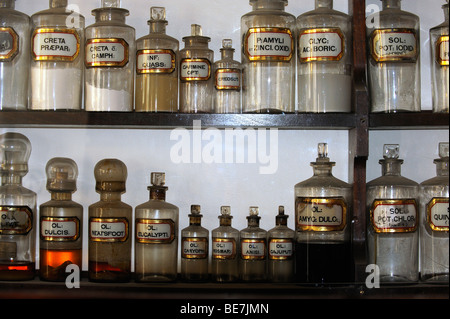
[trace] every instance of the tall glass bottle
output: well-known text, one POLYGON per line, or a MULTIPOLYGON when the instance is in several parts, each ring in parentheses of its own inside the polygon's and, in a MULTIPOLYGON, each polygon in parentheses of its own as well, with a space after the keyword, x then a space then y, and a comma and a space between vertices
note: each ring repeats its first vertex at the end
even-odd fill
POLYGON ((86 36, 85 53, 85 107, 86 111, 133 111, 134 97, 135 48, 135 29, 125 23, 130 11, 120 8, 120 0, 102 0, 102 7, 91 11, 95 18, 95 23, 87 27, 85 31, 86 36))
POLYGON ((241 250, 240 259, 240 280, 247 282, 261 282, 266 280, 267 276, 267 231, 259 227, 260 219, 259 212, 259 208, 251 206, 249 210, 249 216, 247 216, 248 226, 240 231, 240 252, 241 250))
POLYGON ((27 109, 28 105, 29 75, 30 61, 30 40, 31 22, 29 16, 19 11, 15 10, 15 0, 0 0, 0 40, 1 44, 0 49, 0 110, 14 109, 21 110, 27 109))
POLYGON ((22 178, 28 173, 28 162, 31 151, 31 144, 27 137, 19 133, 12 133, 8 132, 0 136, 0 151, 1 159, 0 172, 1 176, 0 199, 0 280, 30 280, 34 278, 35 274, 35 221, 37 216, 36 211, 36 193, 22 186, 22 178))
POLYGON ((233 217, 231 215, 230 206, 221 206, 221 215, 219 216, 220 226, 211 232, 212 242, 212 259, 211 276, 213 281, 220 282, 233 282, 239 280, 239 261, 238 257, 239 231, 231 226, 231 221, 233 217))
POLYGON ((352 22, 350 16, 341 12, 333 10, 333 0, 315 0, 315 10, 302 14, 297 18, 298 42, 298 61, 297 65, 298 77, 298 112, 351 112, 352 100, 352 22))
POLYGON ((241 17, 241 37, 243 76, 242 109, 244 113, 272 113, 295 112, 295 27, 296 17, 284 11, 288 3, 288 0, 249 0, 253 10, 241 17))
POLYGON ((214 109, 215 113, 241 113, 241 86, 242 70, 241 63, 233 59, 234 51, 236 51, 232 47, 232 39, 224 39, 222 42, 221 55, 221 59, 214 63, 215 88, 214 101, 214 109))
POLYGON ((313 176, 306 180, 295 185, 296 245, 295 249, 297 281, 305 283, 342 283, 354 281, 354 266, 351 245, 351 230, 352 200, 353 190, 352 185, 338 179, 332 175, 332 167, 336 164, 328 159, 328 145, 324 143, 318 143, 318 156, 315 162, 310 163, 313 168, 313 176))
POLYGON ((439 158, 434 160, 436 167, 437 176, 425 181, 420 184, 420 275, 422 281, 430 282, 449 283, 449 143, 439 143, 439 158))
POLYGON ((285 215, 284 208, 283 206, 279 206, 279 211, 276 217, 276 226, 268 231, 268 279, 272 282, 294 282, 294 245, 295 231, 289 228, 287 224, 288 215, 285 215))
POLYGON ((447 4, 443 5, 444 15, 445 18, 444 22, 430 29, 431 64, 432 98, 432 111, 435 112, 449 113, 449 5, 447 0, 447 4))
POLYGON ((418 278, 418 241, 419 237, 418 226, 418 206, 419 186, 416 182, 401 176, 401 167, 403 160, 399 158, 399 144, 385 144, 383 159, 379 161, 382 167, 382 176, 367 183, 367 241, 369 260, 369 264, 378 265, 380 282, 416 282, 418 278))
POLYGON ((165 201, 167 187, 165 186, 165 174, 152 172, 151 175, 151 184, 148 188, 150 191, 150 200, 135 207, 135 271, 136 281, 140 282, 167 281, 175 281, 177 277, 178 257, 178 237, 179 211, 178 207, 165 201))
POLYGON ((136 79, 135 110, 139 112, 177 112, 178 108, 178 64, 179 42, 176 38, 171 37, 166 34, 166 25, 167 25, 165 8, 161 7, 151 7, 150 12, 150 19, 148 23, 150 27, 150 33, 136 41, 136 79))
POLYGON ((100 282, 126 282, 130 280, 131 272, 131 248, 132 240, 130 234, 131 227, 130 223, 132 216, 132 207, 126 204, 121 201, 121 194, 125 192, 125 186, 127 175, 127 169, 124 163, 116 159, 105 159, 98 162, 94 169, 94 173, 96 181, 96 190, 100 195, 100 201, 89 206, 89 253, 88 272, 89 280, 100 282))
POLYGON ((200 25, 193 24, 191 27, 191 36, 184 37, 185 47, 180 52, 180 111, 186 113, 210 113, 213 109, 213 96, 214 78, 212 74, 212 65, 214 61, 214 52, 208 48, 209 37, 202 36, 202 30, 200 25))
POLYGON ((401 112, 408 111, 417 112, 421 110, 420 46, 420 24, 419 17, 411 13, 401 10, 401 0, 382 0, 382 10, 371 15, 367 19, 368 56, 368 76, 371 100, 371 112, 401 112))
POLYGON ((191 214, 189 214, 189 226, 185 228, 181 231, 181 244, 182 248, 181 257, 181 279, 185 281, 194 282, 207 281, 209 276, 208 270, 209 264, 208 248, 209 242, 209 231, 201 226, 201 218, 203 217, 200 213, 200 205, 191 205, 191 214))
POLYGON ((49 9, 34 14, 31 18, 33 26, 31 38, 31 110, 80 110, 82 105, 82 94, 84 51, 81 47, 84 43, 84 35, 85 17, 67 8, 68 0, 49 0, 49 9))
POLYGON ((76 181, 78 174, 78 168, 75 162, 68 158, 53 158, 46 164, 47 184, 47 189, 51 194, 51 200, 40 205, 40 256, 39 254, 40 268, 39 272, 41 280, 56 281, 65 281, 67 276, 66 267, 70 264, 76 264, 81 272, 82 266, 82 239, 83 209, 82 205, 72 201, 72 193, 76 191, 76 181))

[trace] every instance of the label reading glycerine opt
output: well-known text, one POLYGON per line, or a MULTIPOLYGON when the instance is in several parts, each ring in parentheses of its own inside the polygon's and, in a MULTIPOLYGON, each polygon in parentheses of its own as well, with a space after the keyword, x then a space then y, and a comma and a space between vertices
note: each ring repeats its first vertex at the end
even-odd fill
POLYGON ((302 63, 316 61, 338 61, 343 57, 345 43, 343 34, 339 28, 319 28, 317 29, 310 29, 301 31, 299 36, 298 47, 298 54, 302 63))
POLYGON ((73 29, 63 29, 39 28, 34 31, 32 37, 32 53, 34 61, 73 61, 78 56, 80 47, 80 39, 78 33, 73 29))
POLYGON ((169 219, 136 219, 136 241, 140 243, 153 243, 157 244, 162 243, 170 243, 174 240, 175 236, 175 225, 173 221, 169 219))
POLYGON ((147 74, 168 73, 172 73, 175 69, 176 61, 176 57, 175 53, 171 50, 159 49, 147 49, 145 50, 139 50, 136 55, 137 59, 136 68, 137 74, 147 74))
POLYGON ((128 62, 129 53, 129 48, 128 44, 124 39, 112 38, 98 38, 87 40, 85 50, 85 63, 87 67, 121 67, 125 66, 128 62))
POLYGON ((294 43, 291 30, 287 28, 273 28, 270 27, 266 28, 250 28, 245 36, 244 47, 244 52, 250 61, 290 61, 293 54, 294 43))
POLYGON ((415 199, 396 199, 394 200, 386 199, 375 200, 370 211, 370 219, 375 232, 380 233, 410 232, 416 231, 418 221, 417 214, 417 205, 415 199))
POLYGON ((377 62, 416 62, 418 55, 418 43, 415 30, 411 29, 378 29, 373 32, 370 42, 371 48, 371 52, 373 59, 377 62))
POLYGON ((80 226, 80 222, 78 218, 74 217, 55 217, 41 216, 40 231, 41 239, 45 241, 74 241, 79 238, 80 226))
POLYGON ((91 218, 89 225, 89 236, 90 240, 94 241, 103 242, 122 242, 128 240, 128 220, 125 218, 91 218))
POLYGON ((12 61, 19 51, 19 38, 17 34, 12 27, 0 27, 0 62, 8 62, 12 61))
POLYGON ((436 44, 436 61, 442 66, 449 66, 449 36, 450 35, 440 36, 436 44))
POLYGON ((427 221, 431 229, 435 231, 440 231, 449 232, 449 198, 434 198, 426 205, 427 217, 427 221))

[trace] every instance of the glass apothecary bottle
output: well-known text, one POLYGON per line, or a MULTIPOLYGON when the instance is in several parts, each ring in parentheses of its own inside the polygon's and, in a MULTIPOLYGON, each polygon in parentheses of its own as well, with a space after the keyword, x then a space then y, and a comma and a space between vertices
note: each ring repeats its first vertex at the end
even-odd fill
POLYGON ((298 111, 319 113, 328 112, 351 112, 352 104, 352 25, 351 16, 333 9, 333 0, 315 0, 315 10, 302 14, 297 18, 298 44, 297 74, 298 78, 298 111))
POLYGON ((436 176, 420 184, 420 277, 422 281, 433 283, 449 283, 449 143, 439 143, 439 158, 435 159, 436 169, 436 176))
POLYGON ((181 278, 183 281, 194 282, 203 282, 208 280, 209 276, 209 258, 208 254, 209 238, 209 231, 205 228, 201 226, 201 219, 203 216, 200 212, 200 205, 191 205, 191 212, 189 215, 189 226, 185 228, 181 231, 181 244, 182 248, 181 257, 181 278))
POLYGON ((420 24, 419 17, 411 13, 401 10, 401 0, 382 0, 382 10, 373 14, 367 18, 366 27, 368 43, 368 78, 371 100, 371 112, 403 112, 408 111, 417 112, 421 111, 421 89, 420 66, 420 24))
POLYGON ((447 4, 442 6, 445 18, 444 22, 430 29, 431 64, 432 98, 432 111, 435 112, 449 113, 449 5, 447 0, 447 4))
POLYGON ((242 60, 243 74, 242 103, 242 109, 244 113, 268 113, 295 112, 295 28, 296 18, 292 14, 285 12, 285 8, 288 4, 288 0, 249 0, 253 10, 241 17, 242 60))
POLYGON ((165 8, 161 7, 151 7, 150 12, 150 19, 148 23, 150 27, 150 33, 136 41, 136 81, 135 104, 135 111, 140 112, 177 112, 178 108, 178 64, 179 44, 178 40, 166 34, 166 25, 167 25, 165 8))
POLYGON ((241 63, 233 59, 234 52, 234 48, 232 48, 232 39, 224 39, 222 42, 221 55, 221 59, 214 63, 215 90, 214 91, 214 113, 241 113, 241 88, 242 70, 241 63))
POLYGON ((221 206, 221 215, 219 216, 220 226, 211 231, 212 243, 211 280, 218 282, 236 282, 239 278, 239 253, 238 249, 239 239, 239 231, 231 226, 232 222, 232 218, 230 206, 221 206))
POLYGON ((214 52, 208 48, 208 43, 210 38, 202 35, 202 30, 201 25, 191 24, 191 36, 184 37, 185 47, 180 52, 180 111, 186 113, 209 113, 213 111, 214 78, 212 72, 212 65, 214 62, 214 52))
POLYGON ((76 164, 72 159, 66 158, 53 158, 48 161, 46 166, 47 184, 47 189, 51 194, 51 199, 39 206, 40 242, 39 258, 40 266, 39 273, 41 280, 54 281, 65 281, 67 276, 66 267, 71 264, 77 265, 81 272, 82 266, 82 249, 83 209, 82 205, 72 201, 72 193, 76 191, 76 182, 78 174, 78 168, 76 164))
POLYGON ((259 215, 259 208, 255 206, 249 207, 249 216, 247 216, 247 227, 240 231, 240 260, 239 264, 240 274, 240 280, 246 282, 261 282, 266 280, 267 276, 267 231, 259 227, 261 217, 259 215))
POLYGON ((0 110, 26 110, 28 106, 29 75, 30 69, 30 40, 31 22, 29 16, 19 11, 15 10, 15 0, 0 0, 0 40, 1 44, 0 49, 0 110))
POLYGON ((332 169, 335 163, 329 160, 327 143, 319 143, 317 160, 311 163, 313 170, 313 176, 306 180, 295 185, 295 216, 296 244, 295 248, 296 260, 296 274, 298 282, 315 283, 342 283, 354 281, 354 264, 352 254, 351 233, 352 200, 353 190, 352 185, 338 179, 332 175, 332 169))
POLYGON ((92 15, 95 16, 95 23, 87 27, 85 31, 86 38, 85 51, 85 93, 84 98, 86 111, 123 111, 121 112, 133 111, 134 99, 135 46, 135 29, 125 23, 130 11, 120 8, 120 0, 102 0, 102 7, 97 9, 92 10, 92 15))
POLYGON ((31 95, 30 108, 34 110, 81 110, 82 104, 84 51, 81 47, 84 43, 84 37, 85 17, 69 9, 67 0, 49 0, 49 9, 37 13, 31 16, 33 27, 31 37, 31 95))
POLYGON ((178 257, 178 239, 179 211, 178 207, 165 201, 166 193, 168 188, 165 184, 165 173, 157 172, 151 172, 151 184, 148 188, 150 192, 150 200, 135 207, 135 279, 139 282, 162 282, 175 281, 177 277, 178 257))
POLYGON ((132 207, 121 201, 121 194, 125 192, 126 188, 127 169, 124 163, 117 159, 105 159, 98 162, 94 169, 94 173, 96 181, 96 190, 100 195, 101 200, 89 206, 89 233, 88 276, 89 280, 99 282, 126 282, 130 280, 131 274, 131 250, 132 240, 130 234, 131 227, 130 223, 132 216, 132 207))
POLYGON ((383 159, 379 161, 382 167, 382 176, 367 183, 367 242, 369 263, 379 267, 379 282, 416 282, 419 276, 418 267, 419 260, 418 249, 419 245, 418 218, 418 206, 419 186, 416 182, 401 176, 401 167, 403 160, 399 158, 399 144, 385 144, 384 149, 383 159))
POLYGON ((1 159, 0 172, 1 176, 0 199, 0 280, 30 280, 34 278, 35 274, 35 221, 37 216, 36 209, 36 193, 22 186, 22 178, 28 173, 28 162, 31 151, 31 144, 27 137, 19 133, 14 133, 8 132, 0 136, 0 153, 1 159))

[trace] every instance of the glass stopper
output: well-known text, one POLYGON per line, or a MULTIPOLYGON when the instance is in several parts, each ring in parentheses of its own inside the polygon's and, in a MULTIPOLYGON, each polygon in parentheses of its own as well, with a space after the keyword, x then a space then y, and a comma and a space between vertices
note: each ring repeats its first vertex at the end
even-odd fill
POLYGON ((200 25, 196 24, 191 24, 191 36, 202 36, 202 27, 200 25))
POLYGON ((0 136, 0 150, 1 160, 0 171, 5 171, 28 172, 28 161, 30 156, 31 150, 31 143, 27 137, 19 133, 8 132, 0 136))
POLYGON ((231 216, 231 210, 230 206, 221 206, 221 214, 223 217, 227 217, 231 216))
POLYGON ((163 7, 151 7, 150 9, 150 13, 151 21, 165 21, 166 19, 166 15, 165 8, 163 7))
POLYGON ((318 158, 328 158, 328 147, 327 143, 319 143, 318 146, 318 158))
POLYGON ((383 157, 386 159, 398 159, 399 157, 399 144, 385 144, 383 150, 383 157))
POLYGON ((76 191, 76 181, 78 174, 78 168, 76 164, 72 159, 66 158, 53 158, 48 161, 46 166, 47 184, 47 189, 50 191, 76 191))
POLYGON ((165 182, 165 173, 159 172, 152 172, 151 175, 151 184, 155 186, 164 186, 165 182))
POLYGON ((200 205, 191 205, 191 215, 200 216, 201 209, 200 205))
POLYGON ((448 158, 449 156, 449 143, 447 142, 443 142, 439 143, 439 154, 440 158, 448 158))
POLYGON ((96 181, 96 191, 125 192, 125 184, 127 177, 127 168, 123 162, 117 159, 104 159, 97 163, 94 169, 94 173, 96 181))
POLYGON ((252 216, 258 216, 259 212, 259 208, 255 206, 251 206, 249 209, 249 215, 252 216))
POLYGON ((231 49, 232 47, 232 39, 223 39, 222 42, 222 47, 225 49, 231 49))
POLYGON ((105 8, 120 8, 120 0, 102 0, 102 7, 105 8))

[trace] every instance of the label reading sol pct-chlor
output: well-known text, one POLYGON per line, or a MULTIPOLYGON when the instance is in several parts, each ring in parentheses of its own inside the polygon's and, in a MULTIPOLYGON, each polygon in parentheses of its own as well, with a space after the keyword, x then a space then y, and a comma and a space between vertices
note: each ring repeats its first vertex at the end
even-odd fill
POLYGON ((415 231, 418 223, 417 204, 414 199, 380 199, 373 202, 370 212, 370 219, 375 232, 381 233, 410 232, 415 231))

